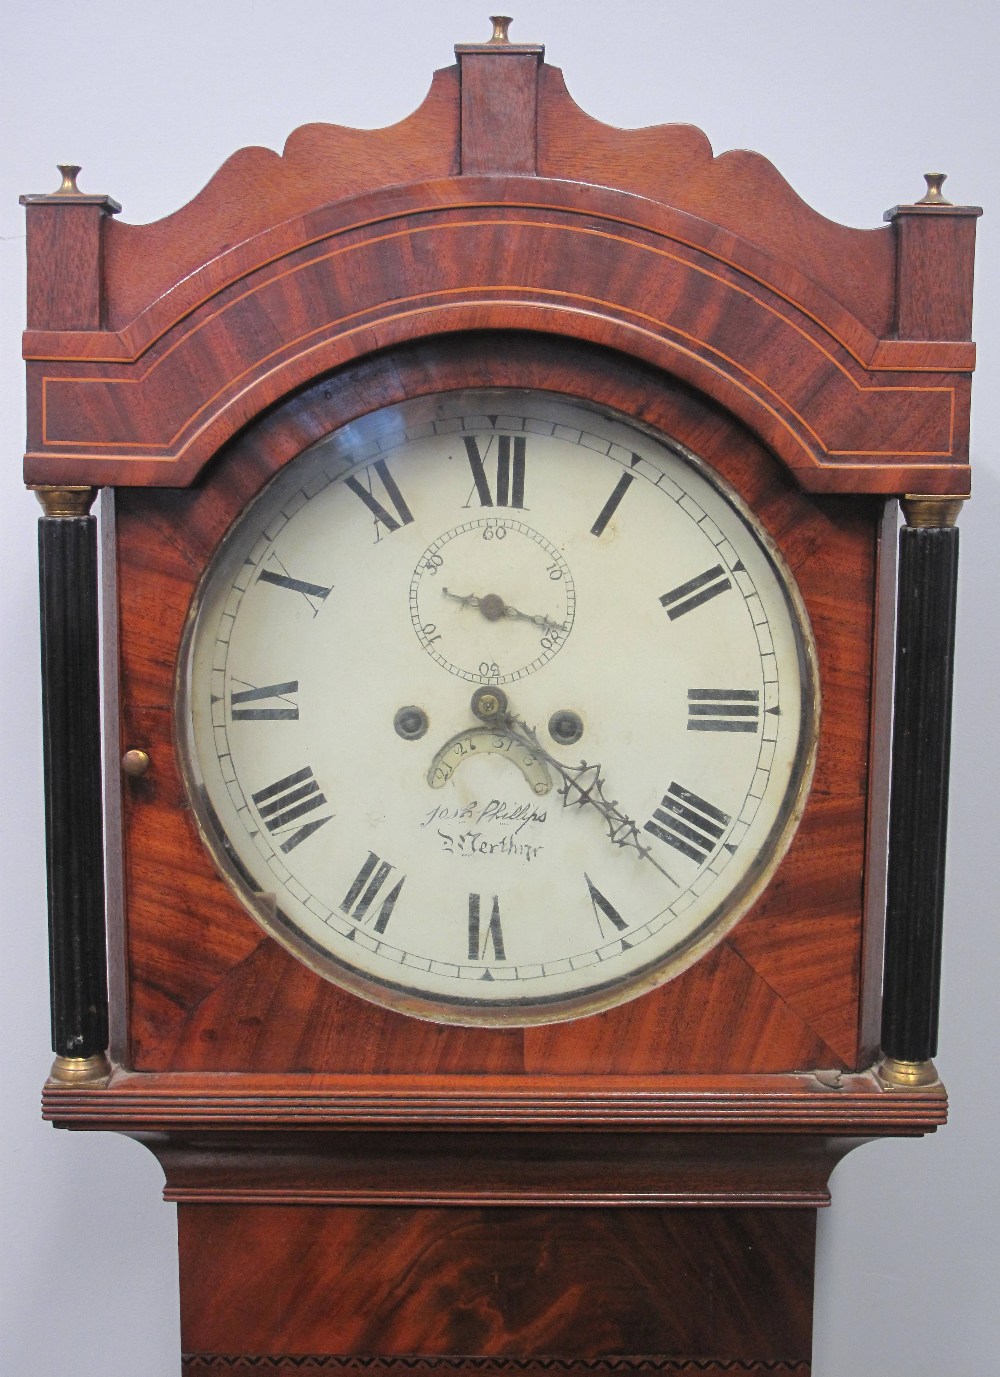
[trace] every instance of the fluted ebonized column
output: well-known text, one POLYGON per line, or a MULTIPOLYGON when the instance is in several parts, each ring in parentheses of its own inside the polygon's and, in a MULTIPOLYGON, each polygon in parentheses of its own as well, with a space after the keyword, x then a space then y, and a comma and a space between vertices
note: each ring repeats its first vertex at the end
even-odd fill
POLYGON ((56 1058, 54 1077, 85 1078, 101 1069, 108 1042, 108 1006, 105 931, 96 519, 88 513, 94 493, 89 489, 41 489, 37 492, 46 514, 39 520, 39 544, 43 725, 52 1043, 56 1058))
POLYGON ((958 532, 953 523, 961 503, 940 499, 914 499, 903 503, 908 523, 900 532, 897 602, 896 654, 886 933, 883 988, 882 1048, 886 1057, 903 1064, 928 1063, 937 1050, 937 1041, 947 820, 958 543, 958 532))

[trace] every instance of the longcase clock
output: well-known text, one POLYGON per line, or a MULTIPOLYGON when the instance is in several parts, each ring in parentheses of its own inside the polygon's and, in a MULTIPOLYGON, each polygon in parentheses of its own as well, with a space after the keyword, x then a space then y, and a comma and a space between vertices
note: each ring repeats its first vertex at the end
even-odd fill
POLYGON ((808 1373, 815 1222, 833 1164, 860 1141, 933 1131, 946 1117, 935 1054, 958 510, 966 494, 974 208, 949 205, 939 176, 875 232, 843 228, 814 213, 758 154, 713 154, 690 126, 621 132, 583 114, 538 45, 512 43, 500 19, 488 43, 462 45, 412 117, 381 132, 307 125, 281 155, 238 152, 191 203, 157 225, 129 226, 67 166, 58 192, 23 197, 28 209, 28 481, 39 497, 54 1064, 43 1107, 57 1126, 126 1132, 156 1153, 178 1211, 183 1371, 192 1374, 323 1371, 808 1373))

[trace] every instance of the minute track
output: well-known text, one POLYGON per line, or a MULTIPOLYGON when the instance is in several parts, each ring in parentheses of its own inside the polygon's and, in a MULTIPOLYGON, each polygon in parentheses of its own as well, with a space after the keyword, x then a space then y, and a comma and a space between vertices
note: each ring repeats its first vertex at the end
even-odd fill
POLYGON ((213 694, 200 752, 212 807, 239 864, 226 874, 237 889, 245 872, 262 901, 249 903, 257 920, 327 977, 381 1003, 433 1018, 469 1023, 546 1022, 630 997, 677 972, 734 920, 788 817, 811 753, 795 746, 809 719, 798 666, 810 663, 772 558, 742 515, 690 459, 639 430, 557 398, 457 394, 420 408, 405 406, 345 428, 287 466, 229 537, 237 580, 219 582, 199 616, 212 628, 191 677, 213 694), (663 804, 675 785, 727 815, 718 838, 663 804), (508 691, 514 704, 505 720, 470 718, 470 694, 508 691), (465 442, 474 435, 493 505, 481 504, 465 442), (480 896, 478 960, 469 961, 469 896, 480 896), (514 506, 518 436, 524 437, 523 497, 531 512, 514 506), (399 731, 400 705, 409 705, 426 730, 399 731), (511 436, 506 480, 499 465, 503 434, 511 436))

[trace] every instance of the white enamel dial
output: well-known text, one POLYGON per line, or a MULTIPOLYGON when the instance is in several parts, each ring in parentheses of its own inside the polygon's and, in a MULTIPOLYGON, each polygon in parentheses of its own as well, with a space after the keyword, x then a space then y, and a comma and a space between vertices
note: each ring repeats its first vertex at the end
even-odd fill
POLYGON ((202 581, 189 622, 178 682, 178 729, 185 780, 204 837, 220 869, 258 922, 316 970, 360 995, 423 1017, 467 1023, 520 1024, 569 1018, 631 998, 683 970, 728 932, 760 891, 791 838, 812 771, 817 712, 812 634, 793 582, 767 538, 725 483, 679 446, 617 416, 549 393, 488 390, 417 399, 346 425, 290 462, 232 527, 202 581))

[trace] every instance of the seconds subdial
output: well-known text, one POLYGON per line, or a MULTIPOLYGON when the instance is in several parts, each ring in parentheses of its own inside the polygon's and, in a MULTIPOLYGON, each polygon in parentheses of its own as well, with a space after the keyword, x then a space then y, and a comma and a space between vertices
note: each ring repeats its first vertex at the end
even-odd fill
POLYGON ((440 535, 422 554, 411 579, 409 601, 413 626, 426 652, 449 672, 471 682, 501 684, 514 682, 539 669, 556 655, 568 639, 575 617, 575 593, 571 572, 557 547, 520 519, 499 516, 472 519, 440 535))

